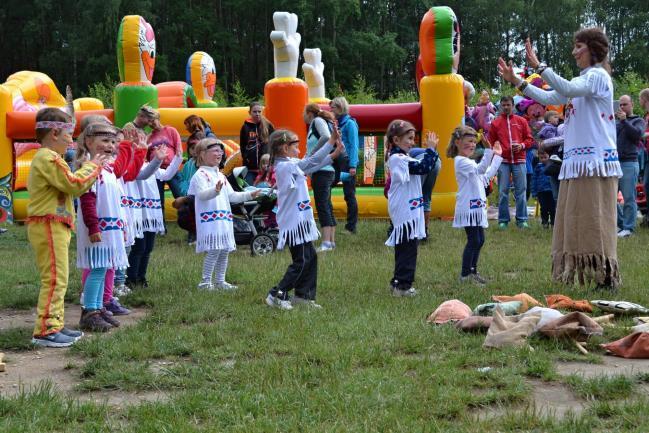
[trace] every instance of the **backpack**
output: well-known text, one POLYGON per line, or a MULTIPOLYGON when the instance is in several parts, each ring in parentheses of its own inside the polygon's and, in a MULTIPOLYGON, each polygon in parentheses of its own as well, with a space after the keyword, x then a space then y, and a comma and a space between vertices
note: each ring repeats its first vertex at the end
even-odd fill
MULTIPOLYGON (((349 157, 346 153, 338 156, 332 163, 334 170, 334 180, 332 184, 332 188, 333 187, 338 184, 340 180, 341 172, 349 172, 349 157)), ((310 133, 318 140, 320 140, 321 136, 318 131, 317 128, 313 127, 313 121, 310 127, 310 133)), ((332 122, 325 120, 330 132, 333 131, 334 125, 332 122)))

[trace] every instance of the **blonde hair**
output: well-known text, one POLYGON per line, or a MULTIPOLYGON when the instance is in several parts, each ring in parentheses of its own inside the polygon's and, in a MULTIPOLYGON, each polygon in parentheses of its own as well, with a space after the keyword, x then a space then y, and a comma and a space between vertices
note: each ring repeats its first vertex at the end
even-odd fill
POLYGON ((270 154, 263 154, 260 158, 259 164, 260 166, 264 163, 266 163, 270 164, 270 154))
POLYGON ((101 118, 100 121, 87 124, 77 138, 77 146, 73 163, 73 166, 77 168, 81 166, 86 161, 89 159, 89 150, 87 146, 87 140, 99 132, 108 131, 112 132, 116 134, 119 130, 112 125, 104 116, 97 116, 101 118))
POLYGON ((209 149, 208 147, 215 144, 219 146, 223 151, 223 156, 219 165, 219 169, 223 168, 225 164, 226 155, 225 154, 225 148, 222 142, 216 138, 211 137, 201 139, 196 145, 194 149, 196 166, 198 167, 206 165, 204 160, 201 154, 209 149))
POLYGON ((544 121, 549 123, 550 117, 557 115, 555 116, 559 116, 559 114, 557 111, 549 110, 550 111, 546 111, 544 115, 544 121))
POLYGON ((460 140, 466 136, 472 136, 477 137, 478 135, 474 128, 469 126, 464 125, 456 127, 453 132, 446 151, 446 156, 449 158, 455 158, 459 153, 459 149, 456 143, 455 144, 456 140, 460 140))
POLYGON ((297 135, 293 132, 289 130, 285 129, 278 129, 273 132, 269 138, 270 158, 270 163, 274 164, 278 152, 281 146, 290 142, 295 139, 297 139, 297 135))
POLYGON ((335 97, 330 103, 330 107, 334 106, 340 109, 342 114, 344 115, 349 114, 349 104, 345 97, 341 96, 337 97, 335 97))
POLYGON ((648 103, 649 103, 649 88, 644 88, 646 89, 641 90, 639 94, 639 98, 640 102, 644 101, 648 103))

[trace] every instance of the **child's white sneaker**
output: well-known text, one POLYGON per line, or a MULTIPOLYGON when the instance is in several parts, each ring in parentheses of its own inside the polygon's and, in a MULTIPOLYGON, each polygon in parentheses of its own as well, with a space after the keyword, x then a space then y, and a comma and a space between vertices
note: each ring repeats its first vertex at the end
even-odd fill
POLYGON ((293 296, 290 301, 292 305, 297 306, 304 306, 317 309, 321 309, 323 307, 322 306, 318 304, 313 300, 311 300, 296 296, 293 296))
POLYGON ((266 304, 271 307, 276 308, 278 308, 284 310, 289 310, 293 309, 293 307, 290 301, 286 300, 282 300, 279 298, 270 294, 269 293, 265 300, 266 304))
POLYGON ((211 281, 202 281, 198 284, 197 288, 200 290, 214 291, 214 287, 211 281))
POLYGON ((335 246, 335 245, 328 242, 323 242, 320 246, 316 251, 319 252, 323 252, 330 251, 334 250, 335 246))
POLYGON ((225 281, 221 282, 217 282, 214 286, 215 289, 220 290, 229 291, 233 291, 238 289, 238 286, 229 283, 225 281))
POLYGON ((413 297, 417 295, 417 293, 416 289, 412 287, 408 289, 400 289, 392 287, 392 295, 396 297, 413 297))
POLYGON ((130 288, 124 284, 123 283, 118 285, 117 284, 114 288, 114 292, 113 290, 114 297, 126 296, 130 294, 132 292, 130 288))

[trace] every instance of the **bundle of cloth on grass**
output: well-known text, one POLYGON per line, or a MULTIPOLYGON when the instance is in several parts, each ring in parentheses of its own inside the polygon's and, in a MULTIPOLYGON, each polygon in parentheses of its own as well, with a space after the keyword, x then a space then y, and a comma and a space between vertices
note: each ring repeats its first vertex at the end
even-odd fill
POLYGON ((618 314, 645 314, 649 313, 649 309, 641 305, 635 303, 624 301, 592 300, 594 301, 590 301, 592 305, 606 312, 618 314))
POLYGON ((600 345, 611 354, 625 358, 631 358, 644 359, 649 358, 649 333, 645 332, 635 332, 623 338, 607 344, 600 345))
POLYGON ((487 332, 483 347, 492 348, 500 348, 510 346, 522 347, 526 345, 527 337, 533 333, 537 324, 541 318, 541 314, 535 314, 512 316, 506 316, 498 305, 494 311, 492 322, 487 332))
POLYGON ((581 312, 572 312, 561 317, 544 324, 538 328, 538 332, 548 337, 555 338, 569 338, 578 341, 585 341, 593 335, 603 335, 603 328, 595 320, 581 312))
POLYGON ((443 324, 449 322, 461 321, 471 316, 471 307, 456 299, 445 301, 436 308, 427 318, 427 323, 443 324))
POLYGON ((502 295, 493 295, 492 300, 500 303, 512 301, 519 301, 523 303, 521 312, 524 312, 533 307, 542 307, 543 305, 538 301, 534 298, 526 293, 521 293, 512 296, 502 295))
POLYGON ((523 312, 523 302, 519 301, 510 301, 506 302, 498 302, 482 304, 478 305, 473 311, 473 315, 478 316, 493 316, 497 307, 501 309, 504 315, 509 316, 515 315, 523 312))
POLYGON ((588 313, 592 313, 592 307, 588 300, 574 300, 567 296, 559 294, 555 294, 551 295, 547 295, 545 296, 547 307, 557 309, 562 309, 574 311, 579 311, 588 313))

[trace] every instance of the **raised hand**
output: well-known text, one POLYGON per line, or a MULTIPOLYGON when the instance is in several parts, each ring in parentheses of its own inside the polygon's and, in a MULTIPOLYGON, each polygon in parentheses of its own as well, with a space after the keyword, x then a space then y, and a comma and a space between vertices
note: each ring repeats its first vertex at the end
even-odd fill
POLYGON ((337 125, 334 125, 329 138, 328 142, 333 145, 335 145, 341 141, 340 136, 340 131, 337 125))
POLYGON ((439 141, 439 139, 437 135, 434 131, 429 131, 426 135, 426 147, 432 149, 436 149, 438 145, 439 141))
POLYGON ((223 188, 224 184, 224 182, 220 180, 216 183, 215 189, 217 193, 217 196, 220 193, 222 188, 223 188))
POLYGON ((304 49, 303 56, 305 61, 302 65, 302 68, 308 88, 309 99, 325 99, 325 85, 323 72, 324 68, 324 64, 321 60, 321 50, 317 48, 315 49, 304 49))
POLYGON ((155 158, 161 161, 162 161, 166 158, 167 154, 167 148, 166 144, 162 144, 155 149, 153 153, 154 153, 155 158))
POLYGON ((501 156, 502 154, 502 148, 499 141, 497 141, 493 144, 492 148, 493 154, 501 156))
POLYGON ((517 84, 520 79, 516 75, 514 72, 513 63, 511 60, 507 63, 501 56, 498 61, 498 72, 501 77, 506 81, 512 84, 517 84))
POLYGON ((296 14, 285 12, 274 12, 273 19, 275 30, 271 32, 270 37, 274 47, 274 66, 275 78, 296 78, 299 52, 299 47, 301 40, 301 36, 297 31, 298 18, 296 14))
POLYGON ((532 68, 536 68, 538 67, 540 63, 530 41, 529 36, 526 40, 525 45, 527 62, 532 68))
POLYGON ((106 154, 102 153, 100 154, 96 154, 91 161, 92 162, 101 167, 102 166, 108 161, 108 157, 106 154))

